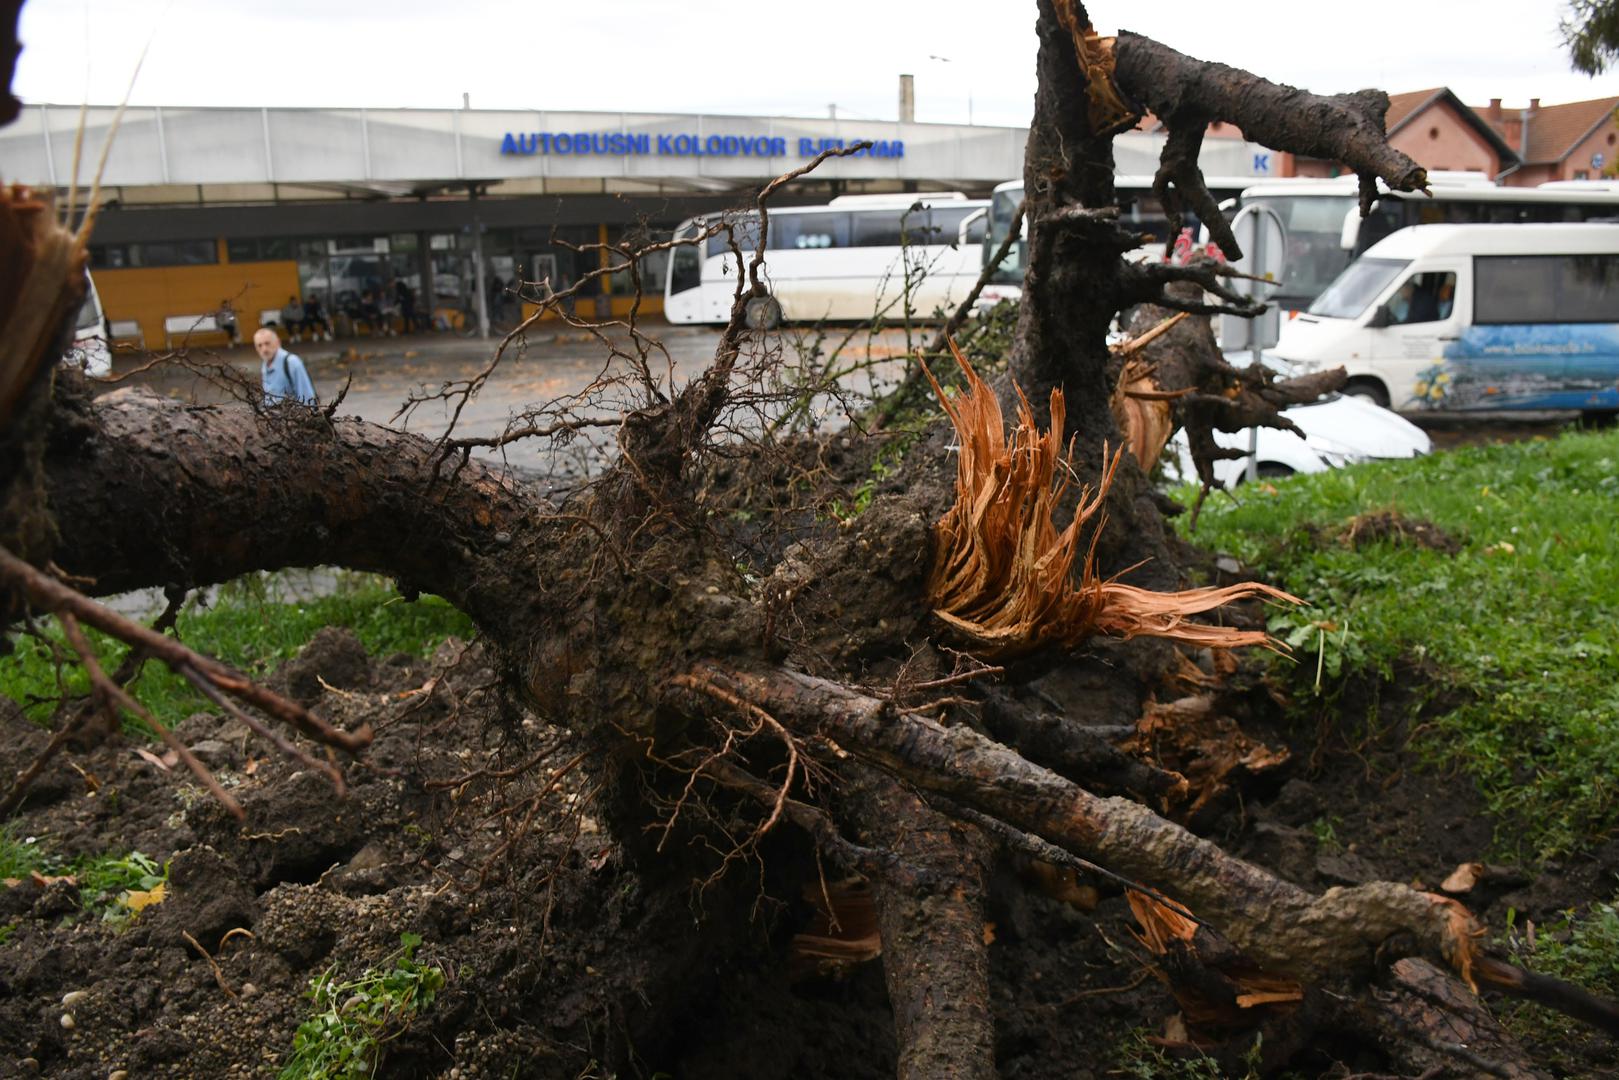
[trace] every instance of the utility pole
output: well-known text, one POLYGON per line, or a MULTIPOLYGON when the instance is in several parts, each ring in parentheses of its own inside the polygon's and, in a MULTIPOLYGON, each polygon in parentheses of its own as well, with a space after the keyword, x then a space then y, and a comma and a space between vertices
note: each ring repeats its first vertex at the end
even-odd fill
POLYGON ((472 208, 473 249, 474 269, 474 285, 476 292, 476 308, 479 336, 486 341, 490 336, 490 325, 487 298, 483 241, 483 229, 479 215, 477 202, 479 195, 478 187, 474 184, 469 190, 469 198, 472 208))

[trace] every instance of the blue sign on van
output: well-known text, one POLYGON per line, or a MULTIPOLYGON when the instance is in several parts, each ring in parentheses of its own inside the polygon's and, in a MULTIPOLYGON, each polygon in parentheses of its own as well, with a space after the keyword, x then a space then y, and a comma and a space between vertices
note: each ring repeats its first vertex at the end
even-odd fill
POLYGON ((1473 326, 1444 348, 1442 362, 1419 382, 1415 405, 1430 408, 1479 409, 1611 409, 1619 407, 1619 324, 1534 324, 1473 326))
MULTIPOLYGON (((506 132, 502 140, 500 152, 504 155, 605 156, 755 157, 785 157, 788 153, 788 140, 781 137, 728 134, 659 134, 615 132, 506 132)), ((856 157, 901 158, 905 155, 903 140, 872 140, 800 137, 796 141, 797 156, 808 158, 830 149, 841 149, 862 141, 872 142, 848 156, 856 157)))

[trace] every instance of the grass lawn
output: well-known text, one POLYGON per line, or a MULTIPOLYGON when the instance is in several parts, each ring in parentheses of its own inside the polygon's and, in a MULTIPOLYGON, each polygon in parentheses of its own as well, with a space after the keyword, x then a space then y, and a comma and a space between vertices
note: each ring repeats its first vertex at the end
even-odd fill
POLYGON ((1416 747, 1433 764, 1458 764, 1475 777, 1499 823, 1497 844, 1506 855, 1548 857, 1581 848, 1614 827, 1619 816, 1619 432, 1605 431, 1446 452, 1411 461, 1375 463, 1240 488, 1236 501, 1212 495, 1191 540, 1238 557, 1310 604, 1305 610, 1273 612, 1272 632, 1295 646, 1290 678, 1307 693, 1332 693, 1347 670, 1369 668, 1393 679, 1399 661, 1415 661, 1467 694, 1465 702, 1422 731, 1416 747), (1434 523, 1460 543, 1459 551, 1444 553, 1392 538, 1354 546, 1342 539, 1358 518, 1385 511, 1434 523))
MULTIPOLYGON (((291 657, 324 625, 349 626, 374 656, 383 657, 401 651, 424 656, 450 635, 471 637, 472 623, 439 597, 425 596, 407 603, 384 578, 346 573, 337 575, 335 592, 311 599, 288 599, 274 577, 251 577, 224 587, 207 608, 190 600, 177 621, 177 635, 191 647, 259 677, 291 657)), ((30 719, 45 721, 63 694, 87 694, 88 681, 53 623, 40 623, 41 635, 13 634, 14 655, 0 662, 0 692, 22 705, 30 719)), ((149 662, 130 690, 161 722, 171 726, 196 711, 210 711, 215 707, 161 663, 149 662)), ((94 631, 87 631, 100 652, 103 668, 111 673, 127 650, 94 631)))

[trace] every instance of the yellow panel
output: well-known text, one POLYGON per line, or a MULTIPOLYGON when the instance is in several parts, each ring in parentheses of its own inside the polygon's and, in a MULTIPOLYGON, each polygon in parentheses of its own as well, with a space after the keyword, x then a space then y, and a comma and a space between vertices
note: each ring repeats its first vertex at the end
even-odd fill
MULTIPOLYGON (((281 308, 289 296, 300 293, 297 265, 293 260, 156 268, 100 269, 92 273, 109 321, 136 320, 140 325, 145 348, 156 351, 165 347, 164 322, 169 317, 207 315, 216 312, 224 299, 230 299, 237 312, 239 334, 245 341, 259 325, 260 311, 281 308)), ((222 340, 220 335, 212 334, 200 339, 215 345, 222 340)))

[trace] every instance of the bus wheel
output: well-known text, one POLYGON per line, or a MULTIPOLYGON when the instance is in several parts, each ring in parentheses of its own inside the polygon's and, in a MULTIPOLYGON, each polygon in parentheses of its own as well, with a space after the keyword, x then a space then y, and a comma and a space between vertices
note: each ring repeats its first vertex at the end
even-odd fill
POLYGON ((1384 408, 1388 408, 1390 401, 1389 395, 1381 382, 1375 379, 1363 378, 1356 378, 1349 381, 1342 392, 1348 396, 1363 398, 1384 408))
POLYGON ((756 297, 747 302, 745 314, 746 326, 751 329, 767 331, 778 329, 782 322, 782 311, 778 301, 772 297, 756 297))

